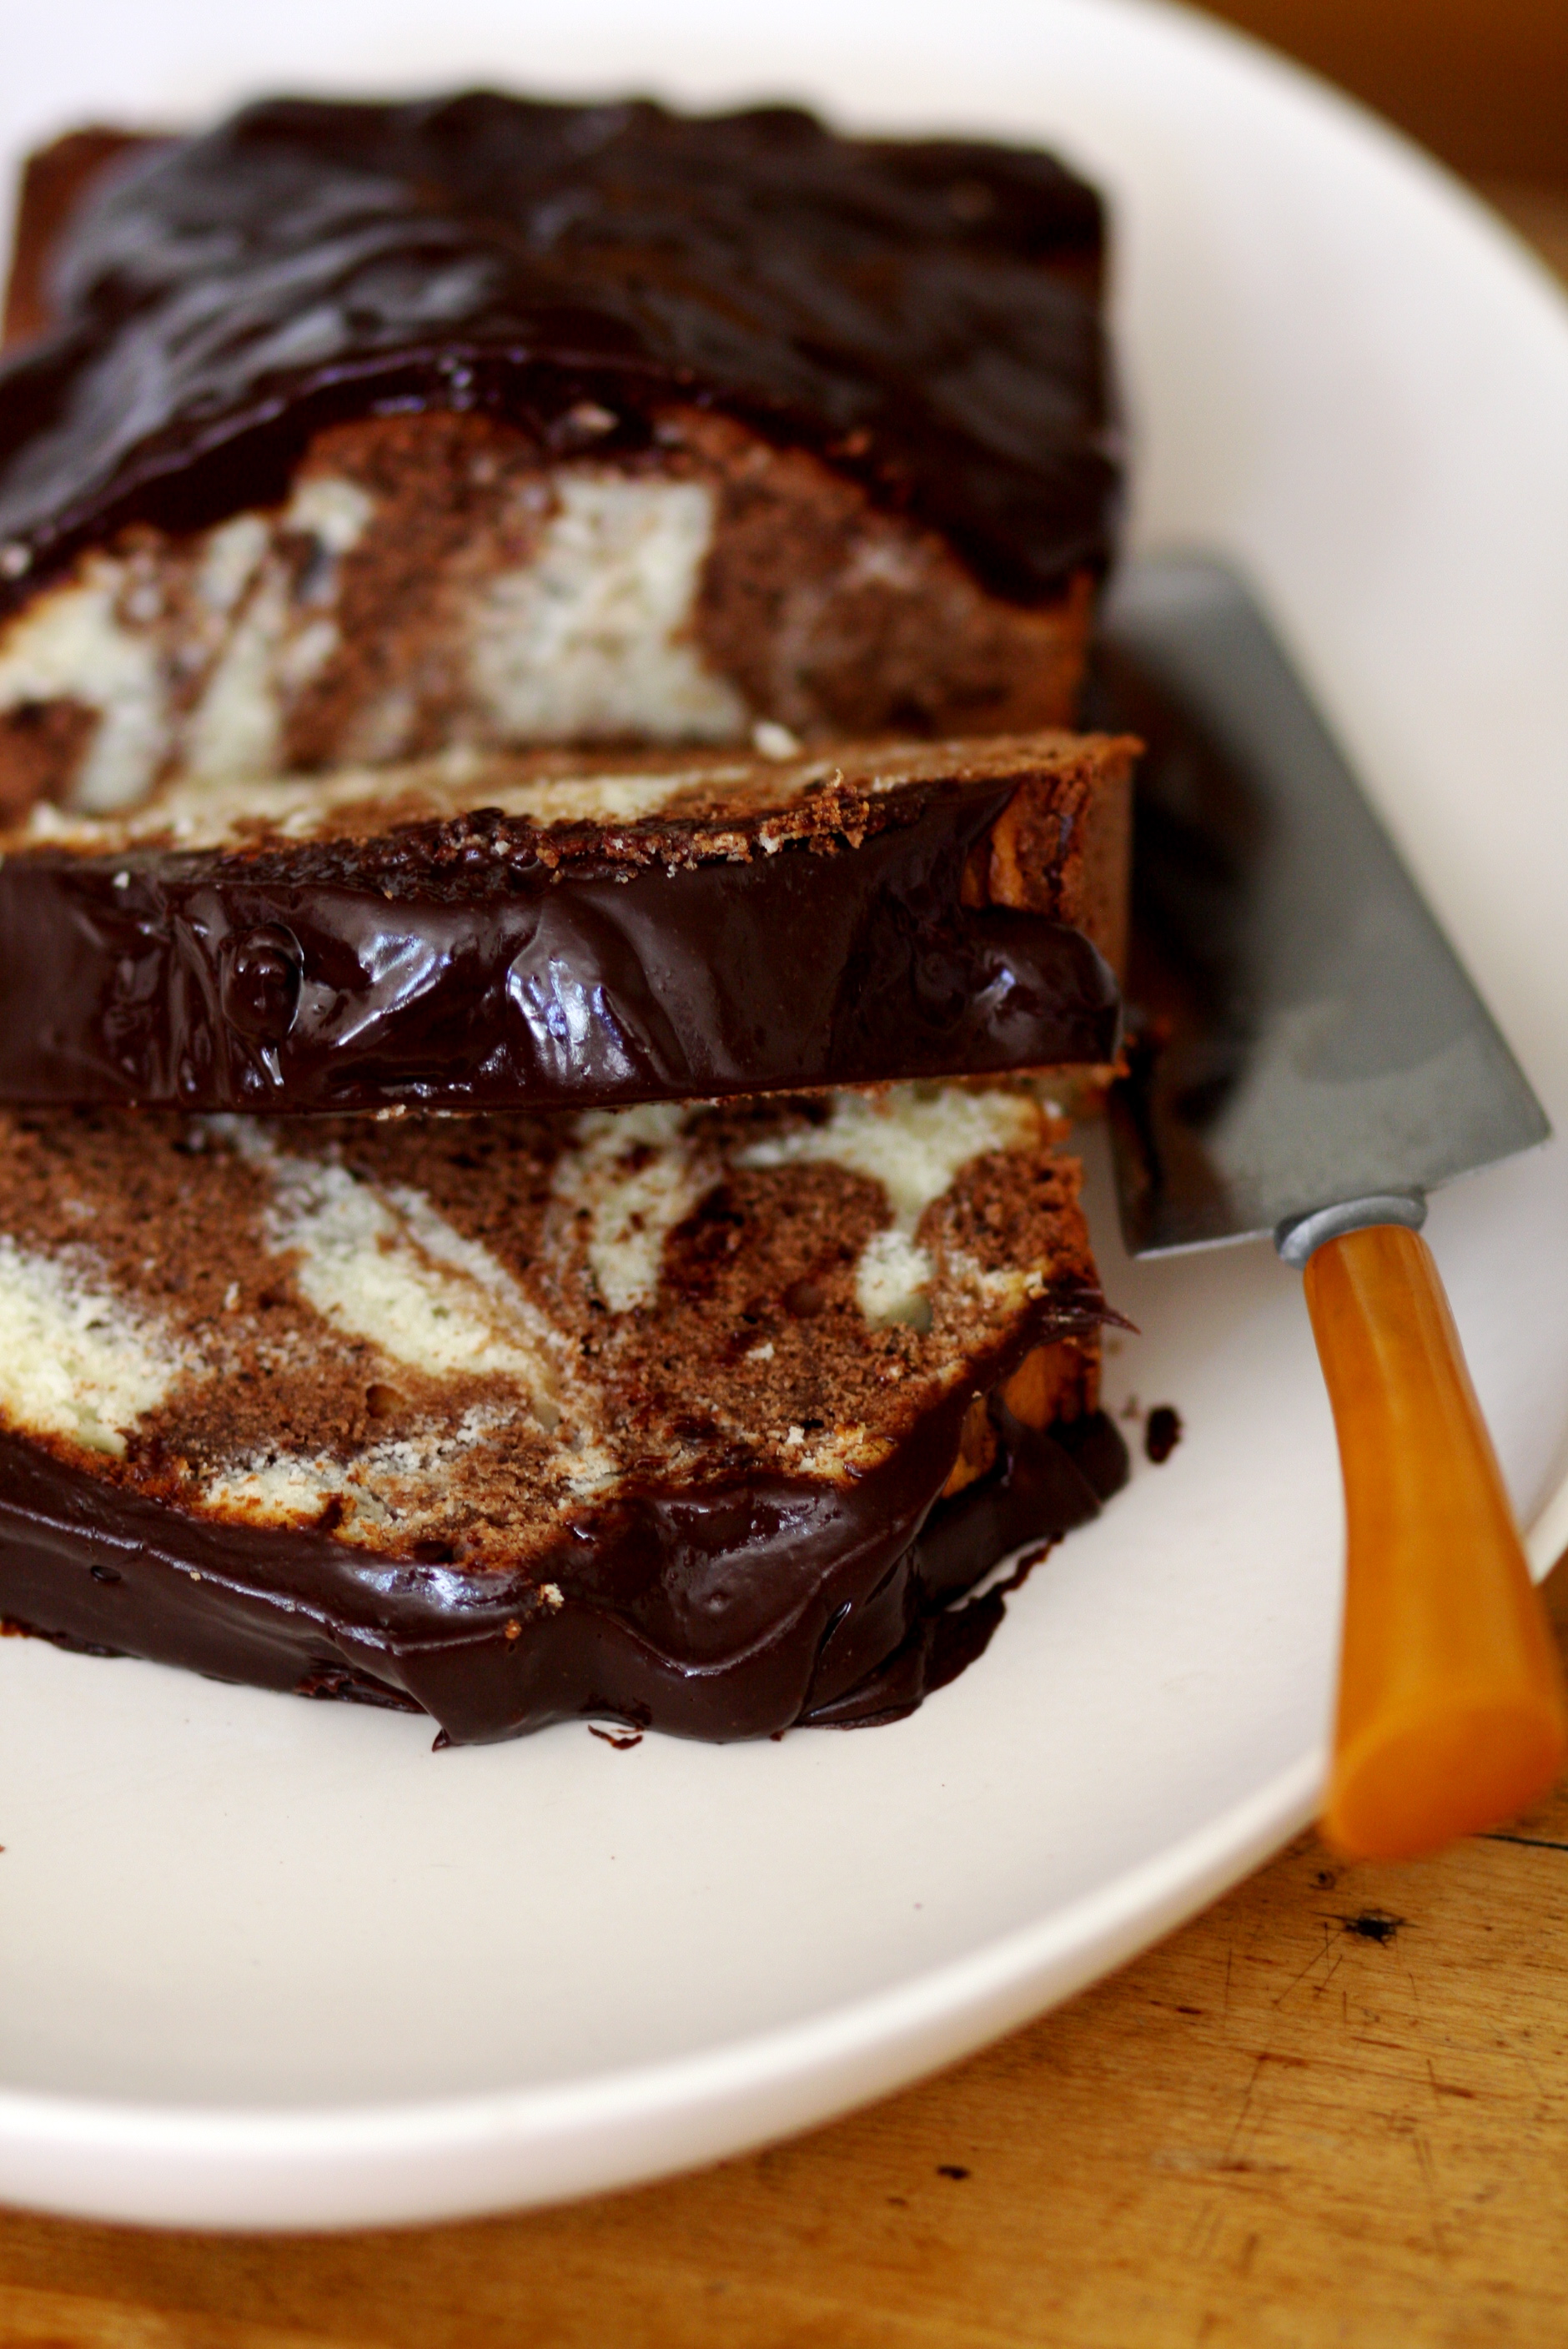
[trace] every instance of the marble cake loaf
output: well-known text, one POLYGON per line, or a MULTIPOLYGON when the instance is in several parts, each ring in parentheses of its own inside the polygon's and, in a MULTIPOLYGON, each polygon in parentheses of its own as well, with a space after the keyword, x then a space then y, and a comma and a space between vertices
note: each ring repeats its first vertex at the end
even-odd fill
POLYGON ((25 187, 0 386, 0 820, 16 822, 37 799, 93 813, 131 806, 171 777, 219 781, 559 741, 743 742, 758 724, 816 740, 1071 725, 1096 581, 1106 564, 1119 481, 1099 305, 1102 223, 1096 194, 1046 155, 978 143, 841 140, 791 109, 688 119, 645 103, 573 108, 480 93, 415 105, 263 102, 190 140, 78 134, 36 159, 25 187))
POLYGON ((266 1687, 428 1711, 450 1741, 483 1741, 584 1716, 715 1740, 897 1717, 979 1652, 1002 1612, 1000 1590, 954 1606, 1006 1554, 1086 1521, 1125 1473, 1125 1452, 1095 1402, 1102 1302, 1077 1202, 1077 1169, 1053 1154, 1053 1121, 1028 1092, 932 1088, 727 1109, 655 1106, 582 1115, 284 1122, 61 1111, 0 1117, 0 1616, 67 1645, 132 1653, 266 1687))
POLYGON ((464 753, 414 767, 216 785, 171 784, 123 815, 68 815, 45 802, 0 844, 0 1101, 142 1103, 205 1109, 552 1108, 693 1098, 1072 1064, 1093 1081, 1116 1055, 1129 837, 1130 741, 1057 735, 795 756, 644 754, 630 765, 584 770, 562 753, 484 761, 464 753))

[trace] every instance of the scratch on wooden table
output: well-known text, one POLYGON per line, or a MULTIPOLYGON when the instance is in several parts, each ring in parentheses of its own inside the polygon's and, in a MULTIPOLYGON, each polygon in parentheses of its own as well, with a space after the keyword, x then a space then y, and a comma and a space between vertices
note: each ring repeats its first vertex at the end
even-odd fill
POLYGON ((1185 2256, 1196 2262, 1206 2261, 1223 2217, 1223 2208, 1219 2197, 1213 2197, 1202 2206, 1188 2234, 1185 2248, 1185 2256))
POLYGON ((1290 1980, 1273 2002, 1277 2009, 1281 2008, 1292 1993, 1329 1953, 1333 1947, 1333 1937, 1329 1926, 1320 1920, 1320 1928, 1324 1936, 1323 1945, 1290 1980))
POLYGON ((1257 2054, 1222 2156, 1222 2160, 1227 2162, 1233 2158, 1240 2135, 1245 2124, 1253 2097, 1267 2061, 1266 2052, 1257 2054))
POLYGON ((1416 2125, 1411 2131, 1411 2142, 1428 2200, 1434 2248, 1439 2259, 1448 2264, 1449 2254, 1431 2151, 1424 2132, 1416 2125))

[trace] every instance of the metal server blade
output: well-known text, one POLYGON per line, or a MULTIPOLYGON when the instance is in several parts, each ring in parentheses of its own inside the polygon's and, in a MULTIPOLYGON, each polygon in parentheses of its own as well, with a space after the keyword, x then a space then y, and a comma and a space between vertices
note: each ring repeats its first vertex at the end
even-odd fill
POLYGON ((1113 1091, 1111 1118, 1124 1235, 1131 1254, 1149 1255, 1287 1229, 1354 1203, 1408 1195, 1414 1222, 1427 1189, 1546 1139, 1549 1124, 1505 1041, 1413 884, 1247 590, 1233 573, 1206 560, 1168 559, 1132 564, 1119 578, 1105 612, 1094 718, 1142 733, 1150 747, 1139 784, 1130 1004, 1142 1031, 1130 1078, 1113 1091))

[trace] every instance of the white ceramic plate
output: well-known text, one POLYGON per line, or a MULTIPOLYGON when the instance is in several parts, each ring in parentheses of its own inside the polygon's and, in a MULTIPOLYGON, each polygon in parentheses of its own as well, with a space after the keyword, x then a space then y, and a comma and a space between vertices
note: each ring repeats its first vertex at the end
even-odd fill
MULTIPOLYGON (((203 2225, 308 2226, 431 2217, 572 2195, 696 2163, 820 2119, 969 2050, 1144 1946, 1263 1857, 1310 1816, 1329 1700, 1341 1522, 1331 1433, 1295 1282, 1258 1247, 1136 1270, 1121 1261, 1101 1185, 1098 1234, 1109 1288, 1143 1329, 1109 1363, 1111 1401, 1175 1402, 1187 1438, 1033 1579, 983 1664, 898 1728, 716 1751, 653 1739, 623 1754, 572 1727, 514 1746, 432 1754, 418 1722, 217 1687, 148 1665, 77 1660, 28 1641, 0 1646, 0 2198, 69 2211, 203 2225)), ((419 87, 481 75, 562 91, 645 86, 696 101, 795 92, 862 125, 953 126, 1059 142, 1116 200, 1121 347, 1138 448, 1135 538, 1216 546, 1248 564, 1561 1127, 1568 1118, 1568 313, 1540 269, 1441 174, 1320 89, 1197 20, 1116 0, 793 1, 788 10, 738 12, 730 1, 530 0, 278 0, 247 12, 161 0, 9 7, 0 135, 9 148, 81 119, 186 119, 266 85, 419 87)), ((1568 1465, 1568 1152, 1558 1146, 1457 1187, 1435 1203, 1430 1228, 1521 1511, 1538 1521, 1568 1465)))

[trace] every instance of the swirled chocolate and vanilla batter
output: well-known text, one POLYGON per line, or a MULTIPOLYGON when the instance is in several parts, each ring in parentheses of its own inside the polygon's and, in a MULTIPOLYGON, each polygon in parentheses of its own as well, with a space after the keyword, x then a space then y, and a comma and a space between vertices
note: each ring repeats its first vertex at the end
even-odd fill
POLYGON ((999 1597, 954 1606, 1004 1555, 1082 1523, 1124 1473, 1125 1454, 1096 1405, 1100 1298, 1077 1202, 1077 1169, 1055 1154, 1051 1114, 1028 1091, 930 1087, 775 1104, 658 1105, 567 1118, 422 1118, 327 1123, 57 1111, 0 1120, 0 1614, 66 1643, 135 1653, 262 1685, 427 1709, 455 1741, 501 1738, 564 1717, 606 1718, 714 1740, 897 1715, 977 1652, 1001 1614, 999 1597))

